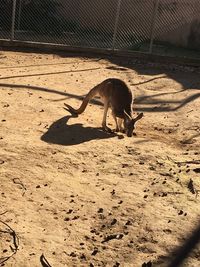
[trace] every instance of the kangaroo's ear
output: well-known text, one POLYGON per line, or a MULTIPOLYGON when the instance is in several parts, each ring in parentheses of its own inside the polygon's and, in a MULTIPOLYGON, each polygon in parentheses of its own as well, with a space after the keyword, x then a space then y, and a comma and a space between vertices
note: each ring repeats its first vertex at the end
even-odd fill
POLYGON ((138 121, 139 120, 143 117, 143 113, 139 113, 136 117, 135 119, 134 117, 134 122, 138 121))
POLYGON ((132 120, 132 118, 124 109, 124 113, 127 119, 132 120))

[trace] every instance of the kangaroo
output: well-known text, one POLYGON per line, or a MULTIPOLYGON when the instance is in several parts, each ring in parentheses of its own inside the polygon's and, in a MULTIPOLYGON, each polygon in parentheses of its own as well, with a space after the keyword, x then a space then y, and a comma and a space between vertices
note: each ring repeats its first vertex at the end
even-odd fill
POLYGON ((85 97, 82 102, 82 103, 78 109, 75 109, 71 106, 65 103, 64 103, 70 113, 75 114, 80 114, 84 112, 88 104, 91 99, 98 95, 104 104, 104 110, 102 124, 103 129, 108 132, 112 132, 112 130, 107 126, 106 121, 108 109, 110 106, 112 113, 116 126, 115 131, 125 132, 128 137, 132 136, 136 121, 137 121, 143 117, 143 113, 139 113, 134 119, 132 116, 132 109, 133 97, 131 91, 128 87, 125 82, 119 79, 110 78, 105 80, 91 89, 85 97))

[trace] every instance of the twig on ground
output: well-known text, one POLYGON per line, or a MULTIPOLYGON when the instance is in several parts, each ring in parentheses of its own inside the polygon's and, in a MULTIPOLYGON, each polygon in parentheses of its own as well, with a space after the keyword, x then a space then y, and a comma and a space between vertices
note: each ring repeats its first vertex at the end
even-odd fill
POLYGON ((17 252, 19 245, 19 238, 14 230, 6 223, 1 220, 0 219, 0 223, 1 223, 7 227, 9 229, 6 231, 1 231, 0 229, 0 232, 7 233, 11 235, 13 239, 14 249, 12 246, 11 248, 13 253, 10 255, 5 257, 1 257, 0 260, 0 264, 4 263, 5 262, 15 255, 17 252))
POLYGON ((24 196, 26 189, 26 188, 19 178, 14 178, 12 179, 15 184, 18 184, 22 187, 23 191, 22 196, 24 196))
POLYGON ((176 164, 182 166, 180 165, 193 164, 200 164, 200 160, 189 160, 191 161, 187 161, 179 162, 177 161, 175 162, 176 164))
POLYGON ((195 187, 194 189, 194 184, 192 179, 190 179, 190 180, 187 187, 188 187, 189 191, 193 194, 197 193, 196 192, 195 187))
POLYGON ((43 254, 40 256, 40 261, 43 267, 52 267, 47 260, 43 254))
POLYGON ((194 183, 192 179, 190 179, 190 180, 187 187, 188 187, 188 188, 191 193, 196 195, 197 198, 198 196, 198 191, 200 190, 196 190, 195 186, 194 188, 194 183))
POLYGON ((1 213, 0 212, 0 216, 5 214, 9 211, 6 211, 1 213))

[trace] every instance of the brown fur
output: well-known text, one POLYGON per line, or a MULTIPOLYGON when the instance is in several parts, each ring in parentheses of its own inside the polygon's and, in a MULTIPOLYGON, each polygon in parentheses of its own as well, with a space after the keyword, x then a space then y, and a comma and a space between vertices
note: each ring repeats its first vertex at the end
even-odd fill
POLYGON ((105 80, 91 89, 83 100, 81 106, 77 109, 75 109, 66 103, 65 105, 70 112, 74 114, 80 114, 84 112, 88 104, 91 99, 98 95, 101 99, 104 104, 104 113, 102 123, 103 129, 110 132, 112 130, 106 126, 106 119, 109 106, 112 110, 112 114, 116 124, 116 131, 123 131, 122 122, 124 125, 124 129, 128 136, 132 136, 133 131, 134 129, 134 125, 136 121, 142 118, 143 114, 144 113, 140 113, 136 118, 132 119, 132 107, 133 97, 131 91, 126 84, 126 83, 119 79, 110 78, 105 80))

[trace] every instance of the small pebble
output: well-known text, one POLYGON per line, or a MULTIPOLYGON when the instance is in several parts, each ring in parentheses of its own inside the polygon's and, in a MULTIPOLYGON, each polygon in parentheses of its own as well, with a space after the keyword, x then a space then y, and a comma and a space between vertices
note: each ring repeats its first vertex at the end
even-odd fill
POLYGON ((96 248, 94 248, 93 253, 92 251, 91 255, 94 256, 98 253, 98 249, 96 248))
POLYGON ((113 219, 111 223, 111 225, 113 225, 117 223, 117 220, 115 219, 113 219))
POLYGON ((98 213, 103 213, 103 208, 99 208, 98 213))

